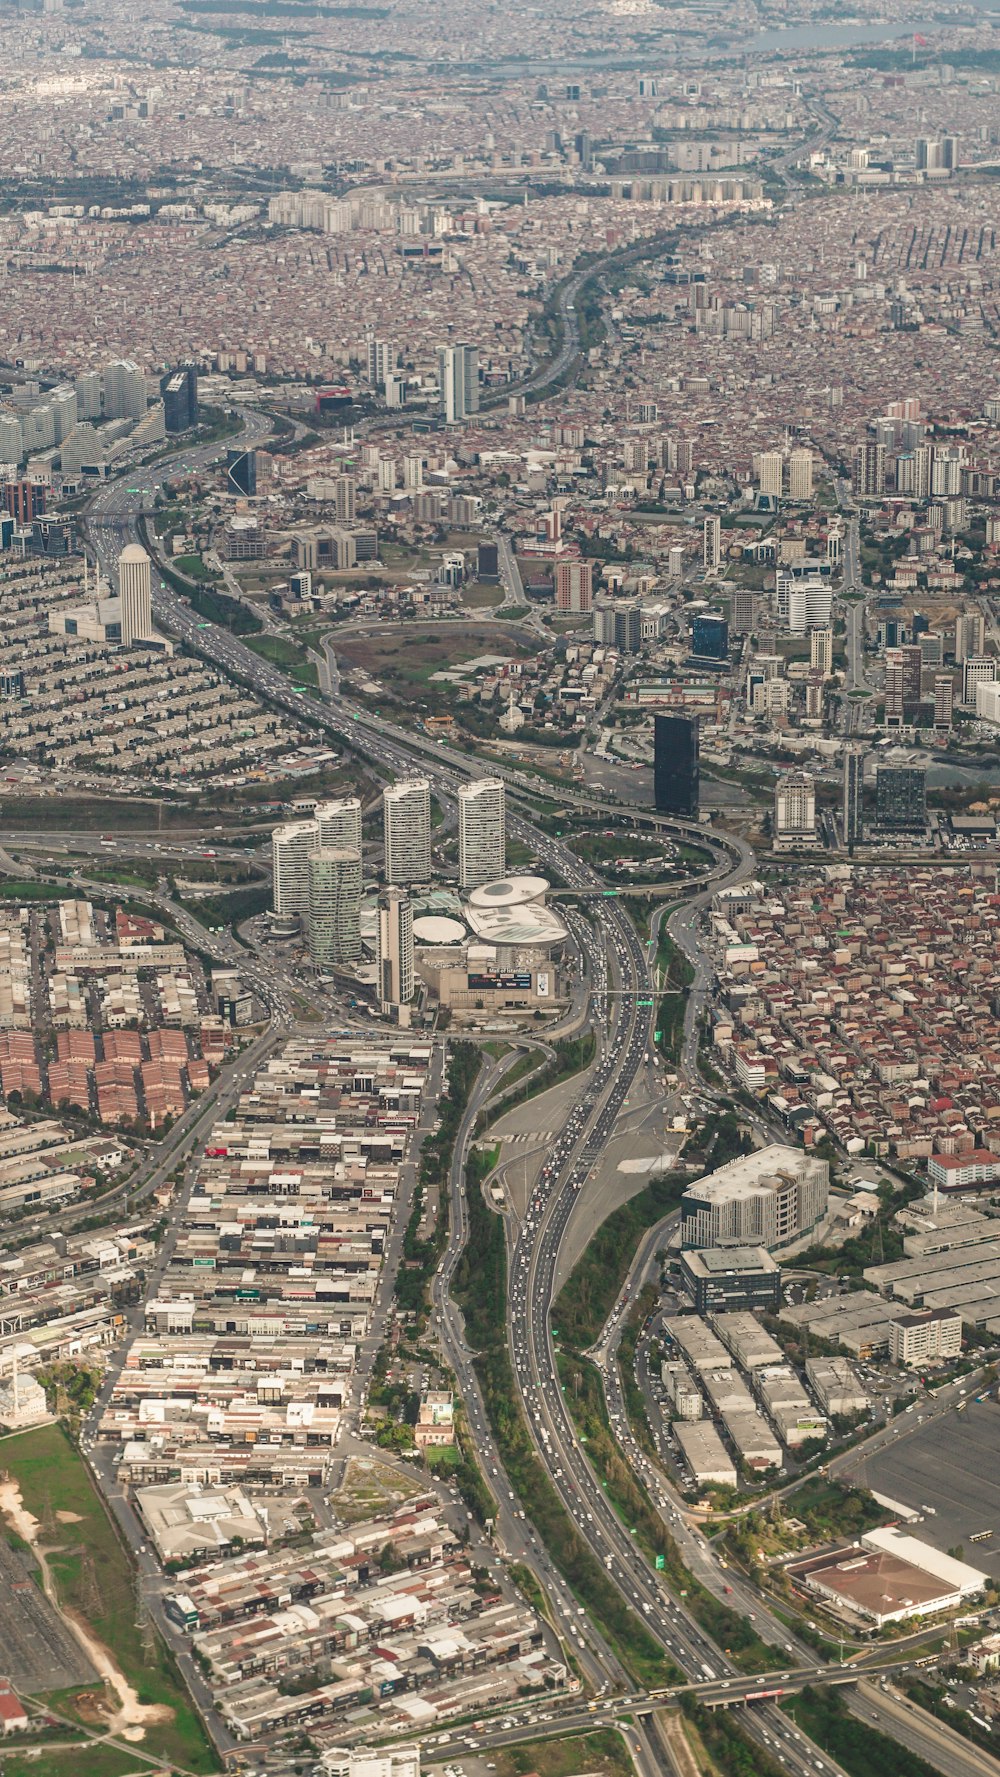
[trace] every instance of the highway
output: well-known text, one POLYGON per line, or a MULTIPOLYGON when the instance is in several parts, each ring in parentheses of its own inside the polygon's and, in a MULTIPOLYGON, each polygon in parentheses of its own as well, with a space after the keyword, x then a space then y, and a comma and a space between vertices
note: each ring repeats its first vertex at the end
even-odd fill
MULTIPOLYGON (((724 1657, 654 1577, 609 1506, 576 1441, 557 1386, 549 1315, 560 1247, 577 1191, 612 1129, 650 1042, 650 1016, 635 1003, 650 993, 646 950, 621 904, 615 898, 597 901, 590 959, 591 984, 600 991, 606 959, 621 997, 611 1000, 610 1025, 576 1113, 549 1161, 511 1257, 511 1345, 517 1379, 542 1458, 568 1509, 618 1589, 681 1668, 701 1677, 722 1677, 728 1668, 724 1657), (538 1432, 543 1422, 550 1436, 547 1449, 538 1432)), ((363 715, 335 696, 327 700, 294 692, 287 679, 235 637, 200 620, 154 571, 154 615, 159 626, 255 689, 260 696, 316 722, 391 775, 412 771, 416 760, 445 791, 481 769, 473 758, 363 715)), ((585 1639, 606 1686, 623 1682, 620 1665, 602 1644, 541 1550, 532 1530, 514 1531, 509 1516, 504 1522, 513 1557, 528 1560, 549 1592, 556 1617, 579 1657, 585 1639)), ((138 514, 163 477, 162 463, 154 475, 135 475, 129 487, 116 483, 98 491, 87 518, 91 537, 105 571, 111 573, 126 542, 139 537, 138 514)), ((572 885, 599 890, 601 881, 563 844, 520 821, 542 864, 548 861, 572 885)), ((678 834, 694 834, 719 856, 718 880, 738 880, 750 869, 753 854, 737 843, 712 838, 692 823, 663 822, 678 834)), ((499 1480, 500 1466, 470 1379, 471 1363, 466 1359, 461 1378, 480 1462, 491 1480, 499 1480)), ((244 443, 259 442, 268 428, 259 415, 245 415, 244 443)), ((436 1295, 443 1333, 454 1353, 446 1285, 436 1295)), ((181 457, 189 465, 204 466, 216 452, 210 445, 181 457)), ((508 782, 523 795, 535 789, 526 773, 506 772, 508 782)), ((639 1749, 641 1762, 655 1768, 656 1756, 646 1744, 639 1749)), ((804 1774, 810 1763, 788 1766, 804 1774)))
POLYGON ((987 1752, 979 1748, 893 1690, 886 1690, 863 1681, 850 1695, 850 1709, 857 1719, 889 1736, 911 1752, 935 1766, 946 1777, 1000 1777, 1000 1762, 987 1752))
MULTIPOLYGON (((510 1234, 509 1335, 512 1361, 525 1416, 543 1465, 578 1529, 627 1603, 674 1664, 695 1680, 731 1691, 745 1681, 654 1572, 613 1510, 578 1441, 557 1380, 551 1311, 561 1245, 576 1198, 616 1124, 651 1042, 649 955, 618 898, 594 900, 592 929, 583 921, 599 1051, 566 1127, 549 1156, 521 1225, 510 1234)), ((500 1077, 491 1064, 476 1086, 457 1148, 451 1183, 453 1235, 433 1292, 437 1325, 463 1394, 478 1460, 499 1501, 498 1532, 506 1552, 530 1566, 548 1593, 555 1622, 597 1692, 623 1688, 622 1666, 578 1605, 503 1477, 460 1321, 447 1293, 466 1233, 462 1181, 468 1141, 482 1102, 500 1077)), ((233 636, 197 618, 154 571, 154 615, 159 626, 273 702, 334 735, 390 776, 423 768, 436 787, 453 794, 457 783, 482 770, 475 759, 353 709, 339 694, 339 680, 331 673, 328 699, 294 691, 286 677, 233 636)), ((96 494, 88 518, 90 535, 105 572, 112 573, 124 542, 139 538, 139 511, 163 479, 163 463, 152 472, 134 473, 130 486, 111 484, 96 494)), ((839 1770, 767 1703, 745 1715, 746 1732, 797 1777, 839 1770)), ((738 841, 704 832, 701 827, 602 802, 598 807, 662 825, 680 836, 694 836, 718 858, 713 883, 701 886, 699 900, 723 883, 741 881, 754 868, 754 854, 738 841)), ((673 915, 670 929, 697 969, 686 1020, 683 1068, 695 1079, 698 1013, 711 976, 697 944, 697 902, 673 915)), ((522 814, 514 828, 571 886, 600 891, 600 880, 561 842, 542 833, 522 814)), ((629 1731, 629 1743, 644 1774, 663 1768, 663 1762, 640 1723, 629 1731)), ((521 804, 539 788, 524 771, 502 772, 521 804)), ((259 443, 268 431, 266 419, 245 413, 243 443, 259 443)), ((185 464, 201 468, 218 452, 209 445, 180 455, 185 464)), ((568 790, 561 800, 591 809, 596 805, 584 792, 568 790)))

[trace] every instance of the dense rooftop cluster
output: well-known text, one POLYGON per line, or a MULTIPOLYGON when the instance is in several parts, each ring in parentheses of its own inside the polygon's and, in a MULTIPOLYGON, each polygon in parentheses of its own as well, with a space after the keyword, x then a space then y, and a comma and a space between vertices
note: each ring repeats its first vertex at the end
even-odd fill
POLYGON ((997 1041, 1000 909, 994 874, 913 868, 905 872, 834 867, 791 888, 762 893, 743 911, 713 917, 722 996, 732 1020, 716 1027, 716 1040, 731 1052, 737 1075, 750 1088, 805 1107, 849 1151, 869 1150, 908 1161, 987 1150, 1000 1154, 1000 1046, 997 1041))

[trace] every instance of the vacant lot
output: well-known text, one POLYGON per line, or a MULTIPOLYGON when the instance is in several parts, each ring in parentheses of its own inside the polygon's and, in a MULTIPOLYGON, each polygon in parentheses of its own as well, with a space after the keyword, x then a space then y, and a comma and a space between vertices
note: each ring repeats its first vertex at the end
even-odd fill
MULTIPOLYGON (((613 1729, 600 1729, 588 1735, 560 1737, 530 1741, 507 1747, 492 1747, 490 1756, 495 1764, 496 1777, 521 1777, 528 1772, 534 1777, 570 1777, 576 1773, 600 1774, 604 1777, 627 1777, 633 1766, 619 1734, 613 1729)), ((480 1761, 463 1758, 456 1761, 463 1770, 481 1768, 480 1761)))
POLYGON ((340 1488, 330 1496, 330 1502, 339 1517, 346 1523, 363 1522, 380 1513, 394 1510, 408 1498, 420 1491, 419 1485, 400 1467, 369 1458, 351 1457, 347 1462, 340 1488))
POLYGON ((58 1539, 61 1546, 47 1557, 61 1605, 80 1616, 110 1651, 143 1705, 165 1705, 172 1719, 147 1726, 141 1750, 155 1752, 198 1773, 217 1770, 216 1759, 165 1648, 152 1660, 144 1653, 136 1625, 131 1567, 80 1457, 58 1426, 48 1426, 5 1439, 0 1446, 0 1464, 18 1484, 23 1507, 44 1525, 56 1521, 61 1531, 45 1533, 45 1542, 58 1539))
POLYGON ((447 684, 429 685, 434 673, 452 669, 481 656, 522 659, 536 650, 510 632, 489 625, 448 621, 425 626, 409 624, 367 636, 338 638, 336 649, 341 666, 358 666, 404 701, 437 689, 447 695, 447 684))
POLYGON ((148 1768, 135 1756, 108 1746, 96 1744, 87 1745, 85 1753, 77 1743, 60 1750, 49 1745, 43 1752, 5 1752, 3 1765, 4 1777, 79 1777, 83 1771, 87 1777, 122 1777, 148 1768))
POLYGON ((472 609, 492 608, 499 605, 503 598, 503 590, 500 586, 476 582, 467 582, 462 589, 462 603, 472 609))
POLYGON ((317 668, 304 647, 299 646, 283 637, 267 635, 251 637, 247 645, 256 653, 292 677, 295 681, 315 688, 318 683, 317 668))
POLYGON ((967 1563, 1000 1579, 1000 1465, 996 1459, 1000 1432, 1000 1407, 990 1400, 979 1405, 972 1403, 961 1413, 951 1412, 911 1432, 912 1416, 901 1416, 899 1437, 887 1449, 860 1461, 849 1477, 855 1484, 869 1488, 917 1511, 931 1507, 913 1533, 944 1552, 961 1546, 967 1563), (995 1533, 987 1542, 971 1543, 971 1536, 991 1528, 995 1533))

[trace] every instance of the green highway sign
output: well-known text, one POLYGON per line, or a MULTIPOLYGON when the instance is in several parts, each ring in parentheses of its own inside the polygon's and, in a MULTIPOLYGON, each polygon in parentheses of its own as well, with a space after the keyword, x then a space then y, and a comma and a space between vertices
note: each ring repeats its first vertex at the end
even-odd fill
POLYGON ((655 1557, 655 1567, 657 1571, 662 1571, 665 1566, 665 1557, 661 1554, 657 1554, 655 1557))

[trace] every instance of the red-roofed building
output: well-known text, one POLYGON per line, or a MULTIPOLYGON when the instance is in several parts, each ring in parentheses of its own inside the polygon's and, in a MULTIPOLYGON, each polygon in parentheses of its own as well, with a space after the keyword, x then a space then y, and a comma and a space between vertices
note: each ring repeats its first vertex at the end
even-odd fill
POLYGON ((947 1191, 956 1191, 992 1185, 1000 1178, 1000 1155, 984 1148, 974 1148, 957 1154, 932 1154, 928 1161, 928 1174, 932 1183, 947 1191))
POLYGON ((11 1688, 0 1680, 0 1732, 4 1735, 25 1731, 29 1725, 28 1713, 11 1688))

